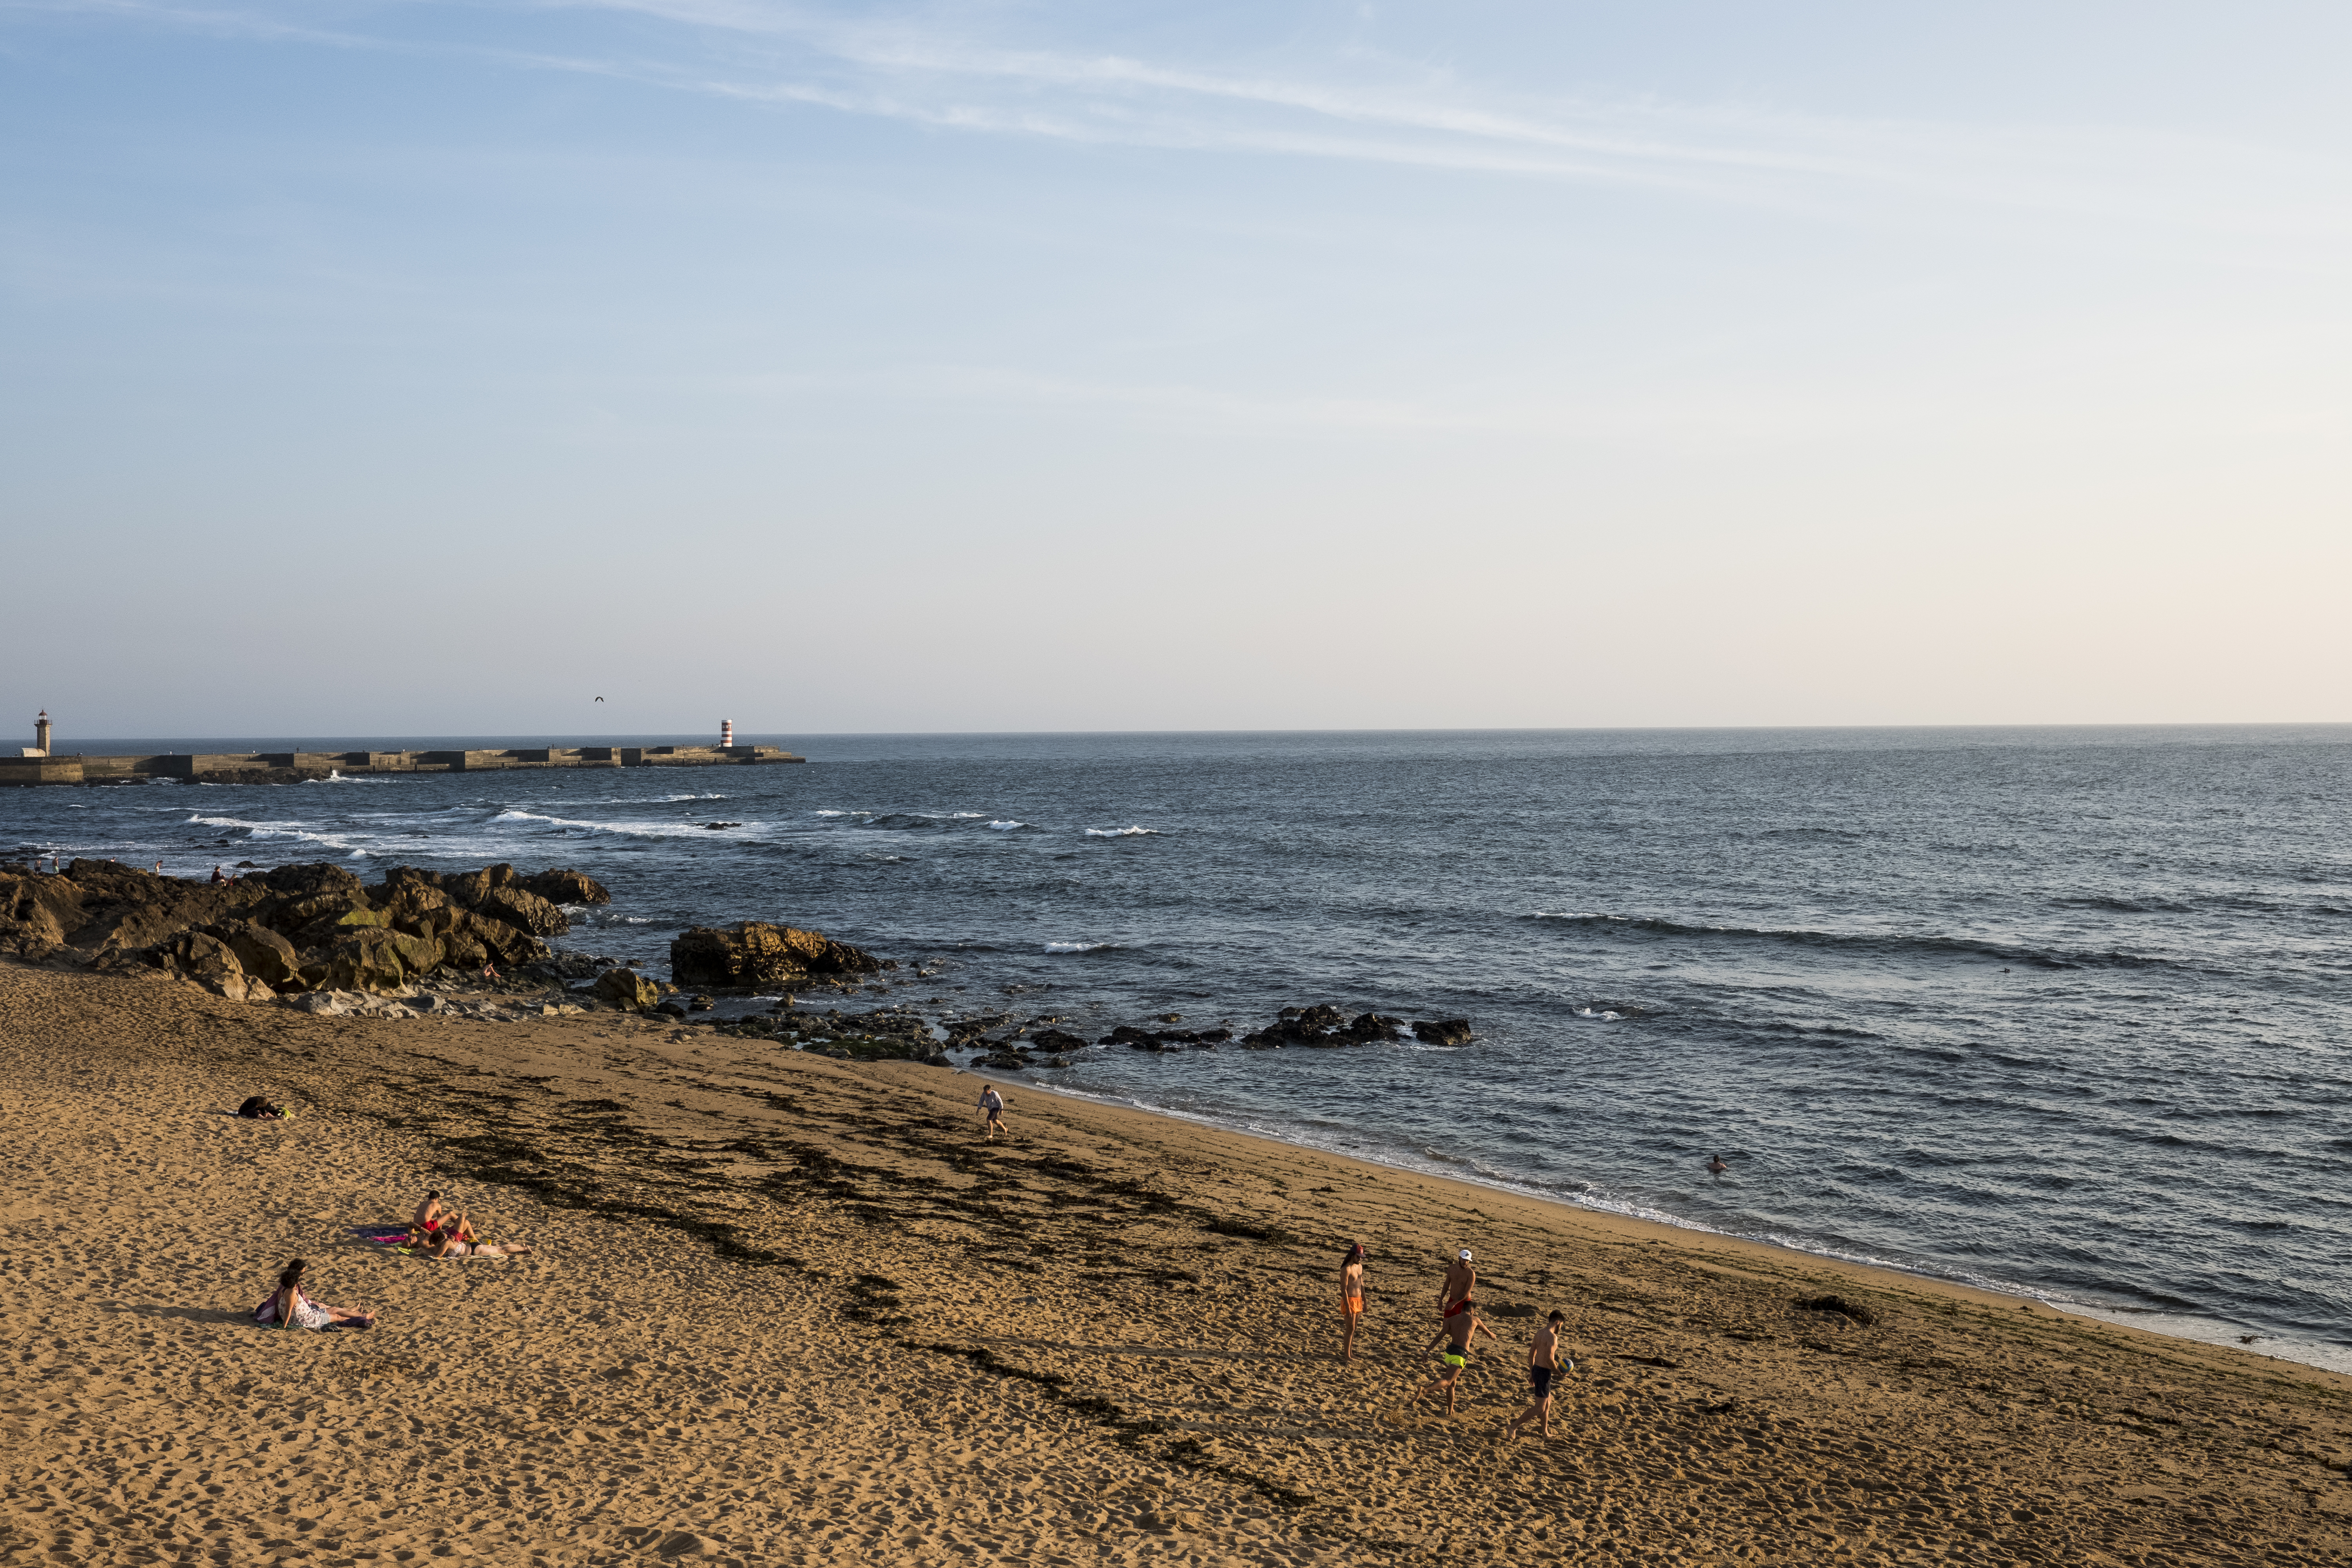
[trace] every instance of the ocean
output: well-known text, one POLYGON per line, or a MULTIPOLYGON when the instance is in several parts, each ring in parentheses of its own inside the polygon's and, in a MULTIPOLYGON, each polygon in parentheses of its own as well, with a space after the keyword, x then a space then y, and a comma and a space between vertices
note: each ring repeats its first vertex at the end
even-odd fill
MULTIPOLYGON (((265 786, 167 784, 0 792, 0 853, 110 857, 200 876, 218 863, 575 867, 614 895, 555 944, 666 967, 668 940, 686 925, 757 919, 810 926, 886 956, 927 961, 866 999, 1044 1017, 1089 1037, 1170 1013, 1247 1032, 1291 1005, 1473 1022, 1475 1044, 1265 1052, 1087 1050, 1035 1084, 1616 1212, 1966 1282, 2151 1329, 2352 1372, 2352 727, 746 737, 805 753, 806 766, 453 774, 265 786)), ((259 749, 257 743, 186 740, 75 742, 89 752, 259 749)), ((308 737, 303 749, 454 745, 458 738, 308 737)))

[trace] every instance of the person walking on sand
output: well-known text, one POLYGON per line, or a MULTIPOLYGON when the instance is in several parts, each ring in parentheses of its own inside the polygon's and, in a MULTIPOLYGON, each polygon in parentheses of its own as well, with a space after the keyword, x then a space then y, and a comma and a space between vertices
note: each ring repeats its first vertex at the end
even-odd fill
POLYGON ((1452 1321, 1457 1327, 1451 1331, 1441 1358, 1444 1370, 1436 1379, 1416 1391, 1409 1404, 1417 1405, 1421 1399, 1443 1389, 1446 1397, 1446 1415, 1450 1418, 1455 1415, 1455 1402, 1462 1376, 1466 1370, 1474 1336, 1482 1333, 1489 1340, 1497 1339, 1466 1302, 1452 1321))
POLYGON ((1475 1304, 1473 1299, 1476 1277, 1472 1250, 1465 1247, 1458 1250, 1454 1260, 1448 1264, 1440 1299, 1441 1326, 1437 1336, 1430 1342, 1433 1351, 1438 1343, 1453 1336, 1456 1320, 1471 1311, 1475 1304))
POLYGON ((1345 1256, 1339 1279, 1339 1288, 1344 1323, 1342 1355, 1343 1364, 1351 1364, 1353 1348, 1364 1309, 1365 1268, 1366 1253, 1363 1245, 1359 1241, 1353 1243, 1345 1256))
POLYGON ((979 1108, 985 1115, 985 1127, 989 1142, 992 1142, 1001 1130, 1009 1136, 1009 1129, 1003 1117, 1005 1102, 994 1085, 987 1085, 979 1098, 979 1108))
POLYGON ((1562 1373, 1573 1371, 1573 1363, 1561 1354, 1560 1337, 1565 1320, 1564 1312, 1555 1309, 1536 1332, 1531 1342, 1529 1354, 1530 1407, 1505 1427, 1505 1436, 1513 1436, 1531 1421, 1540 1420, 1542 1436, 1550 1436, 1549 1419, 1551 1405, 1553 1381, 1562 1373))

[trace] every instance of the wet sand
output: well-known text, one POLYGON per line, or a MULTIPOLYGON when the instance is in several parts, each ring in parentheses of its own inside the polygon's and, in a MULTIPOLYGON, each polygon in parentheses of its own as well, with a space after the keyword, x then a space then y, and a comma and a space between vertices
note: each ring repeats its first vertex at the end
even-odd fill
POLYGON ((912 1064, 853 1065, 608 1014, 515 1024, 327 1018, 228 1003, 168 981, 0 966, 5 1390, 0 1400, 0 1562, 380 1563, 469 1556, 499 1563, 2340 1563, 2352 1554, 2352 1380, 2252 1353, 2161 1339, 1963 1289, 1561 1207, 1013 1087, 1010 1143, 981 1142, 974 1077, 912 1064), (1479 1345, 1456 1419, 1402 1400, 1426 1381, 1442 1257, 1472 1246, 1498 1346, 1479 1345), (487 1237, 537 1245, 528 1258, 441 1263, 396 1256, 353 1229, 400 1221, 426 1186, 455 1193, 487 1237), (291 1255, 309 1257, 318 1298, 383 1313, 375 1330, 314 1334, 257 1329, 249 1312, 291 1255), (1560 1384, 1550 1440, 1497 1435, 1524 1405, 1528 1334, 1556 1306, 1578 1369, 1560 1384), (1370 1314, 1357 1364, 1337 1362, 1339 1253, 1355 1237, 1370 1247, 1370 1314), (293 1101, 291 1122, 243 1122, 225 1113, 255 1091, 293 1101), (1868 1309, 1874 1326, 1794 1305, 1827 1293, 1868 1309))

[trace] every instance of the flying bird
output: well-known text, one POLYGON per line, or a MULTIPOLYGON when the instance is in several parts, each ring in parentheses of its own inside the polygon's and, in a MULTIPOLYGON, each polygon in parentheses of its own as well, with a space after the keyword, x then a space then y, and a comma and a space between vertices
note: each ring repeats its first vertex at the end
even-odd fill
POLYGON ((595 701, 600 703, 605 700, 603 697, 599 696, 594 699, 595 701))

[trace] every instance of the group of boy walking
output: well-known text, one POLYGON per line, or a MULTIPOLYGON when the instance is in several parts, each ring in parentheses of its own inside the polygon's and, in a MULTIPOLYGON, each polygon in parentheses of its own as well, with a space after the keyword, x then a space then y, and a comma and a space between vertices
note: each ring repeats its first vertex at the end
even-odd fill
MULTIPOLYGON (((1476 1312, 1474 1294, 1477 1277, 1472 1250, 1462 1247, 1448 1265, 1439 1299, 1440 1328, 1426 1351, 1437 1354, 1444 1369, 1434 1380, 1416 1391, 1409 1404, 1443 1392, 1449 1417, 1455 1413, 1455 1402, 1475 1335, 1500 1342, 1476 1312)), ((1552 1389, 1556 1378, 1574 1366, 1564 1354, 1560 1340, 1566 1314, 1555 1309, 1536 1331, 1529 1347, 1528 1366, 1531 1397, 1529 1407, 1507 1426, 1506 1432, 1516 1433, 1529 1424, 1540 1422, 1543 1436, 1549 1437, 1552 1389)), ((1365 1249, 1360 1241, 1347 1252, 1339 1276, 1344 1322, 1342 1360, 1351 1363, 1359 1326, 1365 1309, 1365 1249)))

